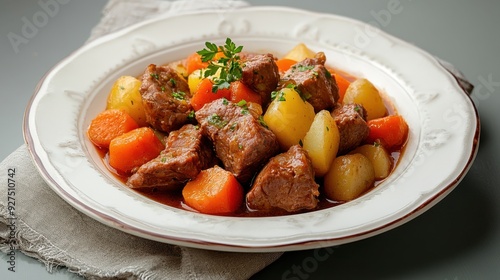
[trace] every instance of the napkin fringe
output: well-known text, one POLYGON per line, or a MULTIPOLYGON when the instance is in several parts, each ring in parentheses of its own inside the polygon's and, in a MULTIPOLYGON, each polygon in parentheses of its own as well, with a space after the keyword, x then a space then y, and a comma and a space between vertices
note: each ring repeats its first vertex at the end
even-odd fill
MULTIPOLYGON (((53 244, 43 236, 34 230, 21 220, 16 218, 16 231, 14 236, 16 244, 16 254, 20 252, 41 262, 49 273, 54 273, 60 268, 65 267, 71 272, 89 279, 139 279, 150 280, 155 279, 156 274, 150 271, 142 270, 138 267, 124 267, 121 269, 110 273, 88 265, 76 259, 71 257, 63 250, 53 244)), ((7 254, 10 250, 10 238, 9 240, 10 230, 5 226, 5 233, 2 229, 0 236, 0 251, 7 254)), ((7 215, 1 215, 0 220, 3 224, 8 225, 8 221, 4 218, 7 215)), ((5 207, 0 207, 0 213, 5 213, 5 207)))
MULTIPOLYGON (((70 257, 62 250, 53 245, 50 241, 31 228, 20 219, 16 218, 16 224, 15 241, 17 245, 16 248, 16 253, 21 252, 28 256, 38 260, 44 264, 48 272, 53 273, 58 267, 77 267, 83 264, 70 257)), ((10 242, 9 237, 10 231, 6 229, 6 233, 2 232, 1 237, 0 251, 7 253, 10 251, 10 242)), ((7 220, 2 217, 0 219, 3 224, 8 224, 7 220)), ((4 213, 4 209, 0 209, 0 212, 4 213)), ((72 272, 78 273, 74 269, 72 272)))

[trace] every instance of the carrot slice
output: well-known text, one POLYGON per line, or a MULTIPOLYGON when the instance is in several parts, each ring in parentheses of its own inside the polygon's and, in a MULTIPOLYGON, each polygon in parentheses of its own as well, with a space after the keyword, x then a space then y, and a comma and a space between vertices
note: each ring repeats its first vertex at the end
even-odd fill
POLYGON ((186 60, 186 70, 188 75, 195 71, 196 70, 200 69, 205 68, 209 65, 208 64, 207 62, 203 62, 200 55, 198 53, 194 53, 190 55, 189 55, 186 60))
POLYGON ((134 129, 139 127, 137 123, 126 111, 119 109, 108 109, 98 114, 91 122, 87 131, 88 136, 91 141, 97 146, 101 148, 108 148, 112 139, 134 129))
POLYGON ((297 63, 297 61, 291 59, 283 58, 278 60, 277 59, 276 63, 278 67, 279 72, 285 72, 293 65, 297 63))
POLYGON ((223 169, 218 166, 214 166, 214 167, 201 171, 195 179, 187 183, 182 192, 185 203, 190 207, 202 213, 209 214, 226 214, 236 212, 242 204, 244 199, 244 190, 232 173, 223 169))
POLYGON ((259 103, 257 104, 262 105, 262 100, 261 96, 243 83, 243 82, 239 81, 236 81, 231 83, 230 87, 231 95, 230 99, 232 102, 237 103, 243 100, 244 100, 248 102, 259 103))
POLYGON ((338 102, 342 103, 344 95, 345 95, 346 91, 350 84, 350 83, 347 79, 340 75, 336 73, 332 73, 336 81, 339 91, 339 98, 338 102))
POLYGON ((373 143, 379 140, 385 148, 389 150, 399 147, 404 144, 407 138, 409 129, 407 124, 402 116, 398 115, 391 115, 385 117, 369 120, 367 124, 369 128, 369 134, 366 141, 369 143, 373 143))
POLYGON ((213 82, 209 79, 204 78, 199 84, 190 101, 191 104, 194 110, 196 111, 202 108, 205 104, 213 101, 220 98, 224 98, 229 99, 231 95, 231 91, 228 89, 221 89, 214 93, 212 90, 213 82))
POLYGON ((120 173, 128 173, 133 169, 157 157, 164 148, 163 144, 150 127, 141 127, 128 132, 117 137, 112 140, 109 146, 109 153, 108 158, 110 166, 120 173))

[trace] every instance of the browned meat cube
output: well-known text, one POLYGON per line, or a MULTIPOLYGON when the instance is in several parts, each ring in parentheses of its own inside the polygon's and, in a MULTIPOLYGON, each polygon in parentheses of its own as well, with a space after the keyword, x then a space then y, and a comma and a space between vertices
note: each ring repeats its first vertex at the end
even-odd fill
POLYGON ((257 176, 250 191, 246 195, 248 205, 251 209, 272 211, 273 209, 278 208, 291 212, 295 212, 301 210, 313 209, 317 207, 319 192, 318 190, 319 186, 315 181, 314 171, 310 160, 307 155, 307 152, 298 145, 294 145, 286 152, 273 157, 257 176))
POLYGON ((357 147, 365 140, 369 133, 369 129, 366 120, 366 111, 362 105, 356 104, 350 104, 340 105, 340 104, 333 110, 332 115, 339 129, 340 139, 338 155, 344 154, 357 147))
POLYGON ((296 85, 299 92, 314 108, 316 113, 324 109, 329 111, 334 108, 335 103, 339 98, 338 87, 335 79, 325 67, 324 64, 326 60, 324 53, 320 52, 312 59, 308 58, 295 64, 288 70, 284 74, 281 83, 282 87, 288 86, 291 84, 296 85))
POLYGON ((267 128, 262 125, 249 111, 245 106, 241 107, 225 99, 219 99, 207 104, 201 109, 196 112, 196 118, 201 126, 203 133, 209 137, 214 144, 217 156, 222 162, 225 169, 233 173, 240 183, 245 184, 249 183, 257 171, 273 156, 279 152, 279 146, 276 136, 267 128))
POLYGON ((212 145, 209 140, 202 135, 201 129, 191 124, 186 124, 181 129, 171 132, 166 139, 166 147, 157 158, 140 166, 136 172, 128 179, 127 185, 133 188, 147 188, 156 187, 160 189, 167 189, 171 190, 182 187, 187 181, 196 177, 201 170, 214 166, 218 162, 212 149, 212 145))
POLYGON ((168 66, 158 66, 151 64, 146 69, 142 77, 142 82, 140 91, 145 109, 147 122, 154 128, 161 131, 168 132, 178 129, 189 122, 189 115, 192 110, 190 103, 190 94, 189 87, 185 79, 178 75, 177 72, 168 66))
POLYGON ((246 54, 242 56, 242 82, 249 86, 261 95, 263 107, 270 103, 271 96, 271 92, 276 89, 280 79, 279 72, 274 56, 271 54, 246 54))

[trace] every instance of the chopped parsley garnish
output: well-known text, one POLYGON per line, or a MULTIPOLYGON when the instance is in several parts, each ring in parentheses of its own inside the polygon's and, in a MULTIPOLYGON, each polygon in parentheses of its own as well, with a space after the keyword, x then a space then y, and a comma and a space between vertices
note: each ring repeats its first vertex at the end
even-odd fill
POLYGON ((327 70, 323 71, 325 72, 325 76, 330 79, 332 79, 332 74, 327 70))
POLYGON ((176 82, 175 79, 172 78, 168 81, 170 81, 171 85, 175 87, 176 86, 176 82))
POLYGON ((294 89, 300 96, 303 100, 303 101, 307 101, 312 95, 308 93, 304 93, 300 90, 296 84, 290 83, 286 85, 286 88, 294 89))
POLYGON ((188 114, 187 118, 190 120, 194 120, 195 118, 195 111, 193 110, 191 110, 188 114))
POLYGON ((228 123, 228 122, 224 120, 218 115, 214 113, 208 117, 208 123, 220 129, 227 125, 228 123))
POLYGON ((159 79, 159 75, 156 73, 151 73, 150 75, 152 78, 159 79))
POLYGON ((161 91, 164 92, 165 91, 165 87, 163 86, 161 86, 161 91))
POLYGON ((271 92, 271 99, 273 100, 277 98, 278 101, 286 101, 285 94, 285 93, 280 90, 281 91, 275 91, 271 92))
POLYGON ((311 65, 296 65, 295 68, 301 72, 303 72, 314 69, 315 66, 311 65))
POLYGON ((173 98, 179 100, 185 100, 185 97, 186 93, 181 91, 177 91, 179 92, 173 92, 172 95, 173 98))
POLYGON ((205 43, 206 48, 197 52, 200 55, 203 62, 208 62, 209 64, 204 74, 204 78, 214 75, 219 71, 219 77, 214 79, 214 84, 212 87, 212 92, 216 92, 220 89, 229 89, 230 83, 241 79, 242 75, 242 67, 240 63, 240 56, 238 55, 242 50, 244 46, 236 46, 230 38, 227 38, 224 46, 217 46, 216 44, 209 42, 205 43), (223 52, 224 56, 215 61, 213 60, 219 52, 223 52))
POLYGON ((223 96, 222 101, 223 105, 228 105, 229 103, 229 101, 224 97, 223 96))
POLYGON ((258 117, 258 121, 263 127, 268 128, 268 126, 265 122, 262 115, 258 117))
POLYGON ((237 106, 242 108, 241 112, 243 115, 247 115, 249 112, 247 104, 247 101, 246 100, 242 100, 240 101, 236 104, 237 106))
POLYGON ((236 105, 243 108, 244 107, 247 105, 247 101, 246 100, 243 100, 239 101, 236 105))

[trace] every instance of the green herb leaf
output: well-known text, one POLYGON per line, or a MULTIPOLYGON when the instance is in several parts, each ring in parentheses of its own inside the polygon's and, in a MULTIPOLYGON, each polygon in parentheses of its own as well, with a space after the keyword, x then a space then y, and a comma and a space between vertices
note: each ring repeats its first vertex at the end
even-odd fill
POLYGON ((208 123, 220 129, 224 127, 224 126, 228 124, 228 122, 224 120, 218 115, 214 113, 208 117, 208 123))
POLYGON ((227 38, 224 46, 217 46, 216 44, 209 42, 205 43, 206 48, 197 52, 200 55, 203 62, 209 62, 207 69, 204 73, 204 78, 214 75, 219 72, 219 77, 213 80, 214 84, 212 88, 212 92, 222 89, 229 89, 230 83, 241 79, 242 75, 242 67, 240 63, 240 58, 238 55, 242 50, 244 46, 238 46, 229 38, 227 38), (216 61, 213 61, 215 55, 221 51, 225 56, 220 58, 216 61))
POLYGON ((261 125, 266 128, 269 128, 267 124, 265 122, 262 115, 258 117, 258 120, 261 125))
POLYGON ((173 98, 179 100, 185 100, 185 97, 186 93, 184 92, 179 91, 177 92, 173 92, 172 95, 173 98))
POLYGON ((275 91, 271 92, 271 100, 275 100, 277 98, 278 101, 286 101, 285 95, 283 91, 279 90, 281 91, 275 91))
POLYGON ((297 70, 300 70, 298 71, 303 72, 314 69, 315 66, 311 65, 302 65, 300 64, 296 66, 297 70))
POLYGON ((190 120, 194 120, 195 118, 195 111, 193 110, 191 110, 188 114, 187 118, 190 120))

